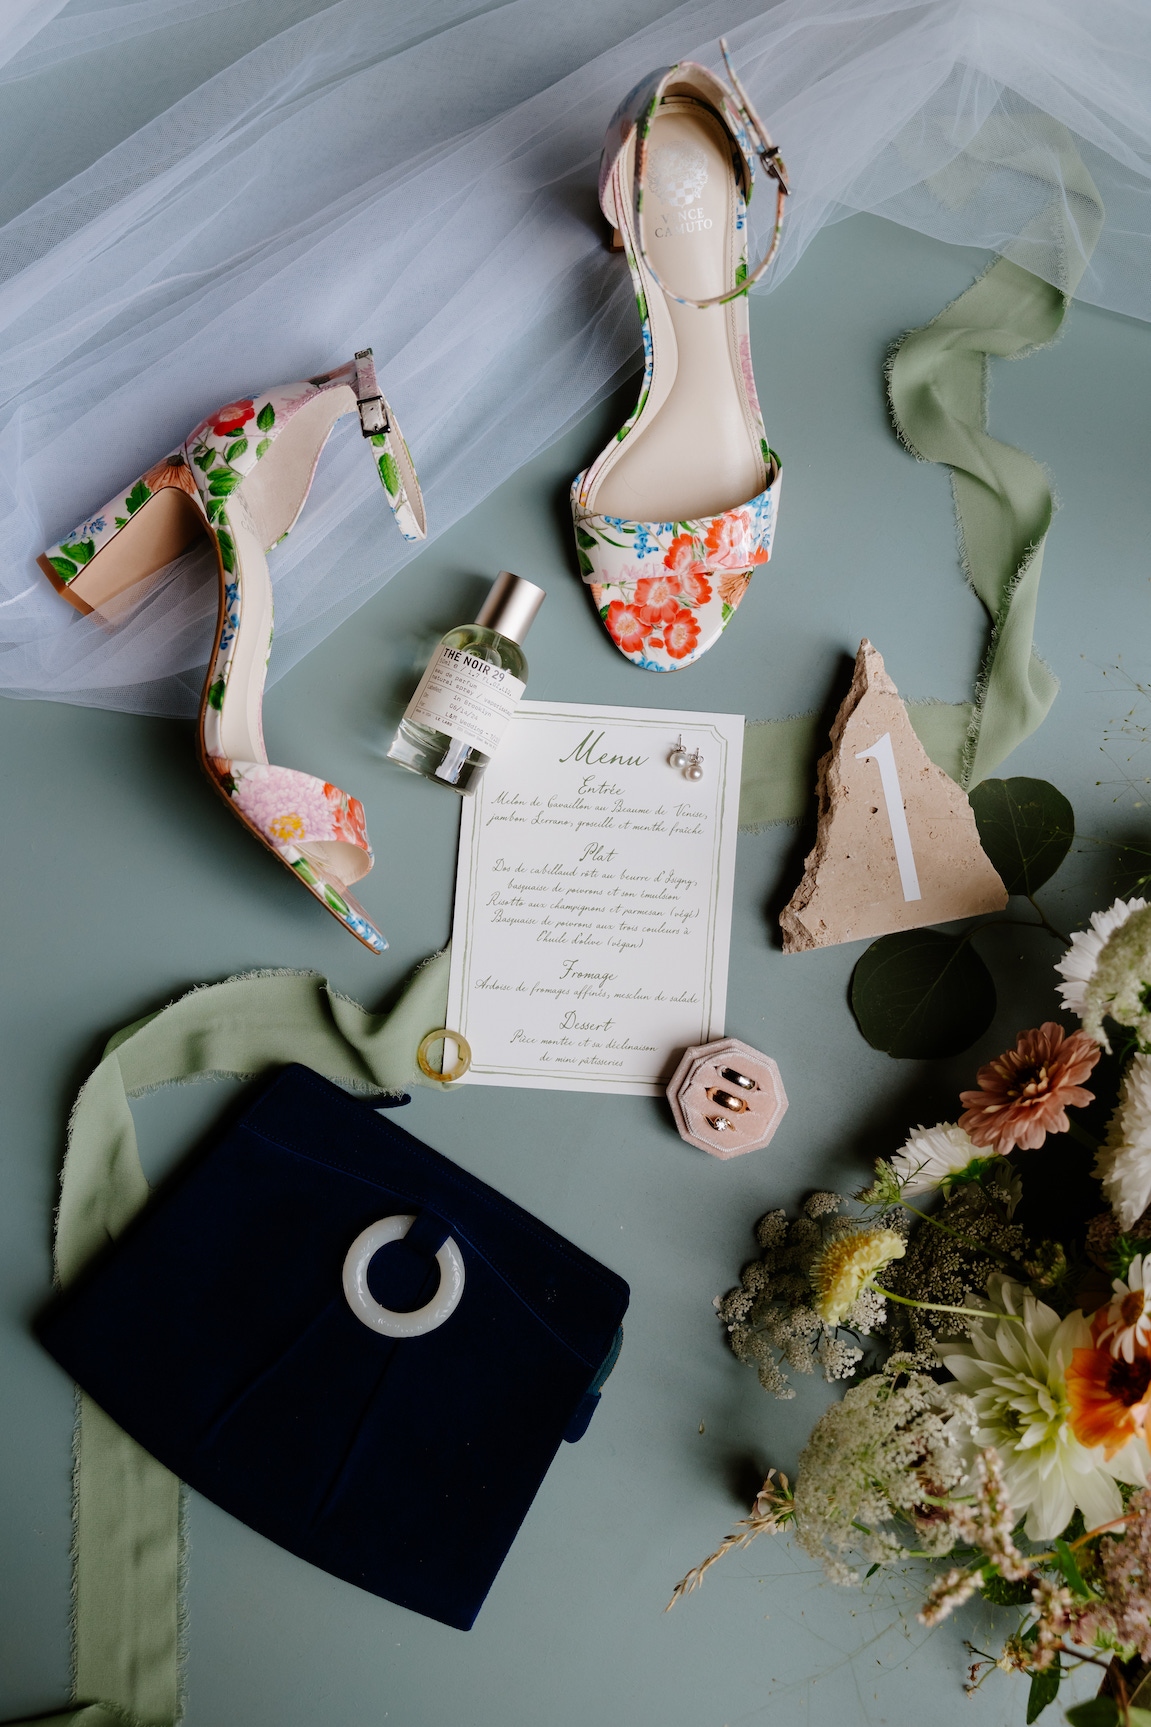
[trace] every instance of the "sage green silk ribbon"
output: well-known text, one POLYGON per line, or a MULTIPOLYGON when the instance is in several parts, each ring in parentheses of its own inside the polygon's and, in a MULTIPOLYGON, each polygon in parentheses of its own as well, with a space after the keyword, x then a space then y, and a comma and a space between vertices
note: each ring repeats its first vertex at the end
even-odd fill
MULTIPOLYGON (((1019 357, 1052 341, 1060 328, 1069 301, 1061 291, 1003 257, 929 324, 903 337, 887 370, 890 405, 897 433, 917 458, 951 466, 963 564, 969 581, 990 617, 992 632, 973 704, 907 703, 909 718, 930 758, 967 790, 993 773, 1009 753, 1041 724, 1057 692, 1057 680, 1035 651, 1033 637, 1044 545, 1054 506, 1045 472, 1032 457, 991 437, 986 430, 988 356, 1019 357)), ((813 764, 824 739, 817 736, 818 716, 806 715, 775 722, 749 723, 745 731, 739 826, 757 827, 802 819, 814 794, 813 764)))
POLYGON ((988 776, 1044 719, 1058 691, 1057 680, 1035 651, 1033 636, 1045 540, 1054 509, 1045 472, 1032 457, 991 437, 986 430, 988 356, 1016 357, 1051 343, 1058 332, 1069 301, 1058 289, 1002 257, 979 280, 928 325, 907 335, 895 350, 889 370, 890 407, 901 439, 918 458, 950 465, 965 573, 991 619, 992 633, 965 742, 961 782, 969 788, 988 776))
MULTIPOLYGON (((197 990, 117 1033, 79 1095, 70 1124, 56 1234, 56 1267, 60 1285, 68 1285, 98 1251, 117 1238, 149 1197, 128 1099, 161 1086, 211 1078, 248 1078, 295 1060, 361 1092, 394 1094, 423 1081, 416 1068, 416 1049, 425 1032, 444 1027, 449 957, 447 949, 422 965, 391 1012, 376 1016, 333 991, 317 973, 283 972, 249 975, 197 990)), ((74 1708, 38 1721, 38 1727, 120 1727, 125 1722, 167 1727, 179 1718, 180 1568, 180 1483, 81 1393, 75 1451, 74 1708)))

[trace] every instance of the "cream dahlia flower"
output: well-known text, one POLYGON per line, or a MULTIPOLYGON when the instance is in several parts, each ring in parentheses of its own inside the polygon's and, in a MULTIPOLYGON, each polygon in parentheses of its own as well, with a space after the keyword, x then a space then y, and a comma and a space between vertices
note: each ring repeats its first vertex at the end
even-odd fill
POLYGON ((992 1278, 990 1296, 1008 1314, 1018 1313, 1024 1323, 991 1315, 973 1325, 968 1343, 938 1343, 936 1352, 974 1406, 972 1442, 976 1448, 994 1446, 1002 1460, 1005 1490, 1015 1510, 1026 1515, 1026 1533, 1032 1541, 1048 1541, 1061 1534, 1078 1506, 1089 1529, 1120 1517, 1124 1506, 1116 1481, 1144 1485, 1150 1459, 1142 1439, 1133 1439, 1107 1460, 1101 1447, 1085 1448, 1072 1433, 1066 1376, 1074 1348, 1092 1347, 1091 1331, 1083 1314, 1077 1310, 1061 1321, 1057 1313, 1008 1279, 992 1278))
POLYGON ((988 1161, 988 1153, 976 1148, 967 1132, 956 1124, 940 1123, 930 1129, 919 1125, 891 1160, 891 1165, 900 1183, 902 1193, 906 1195, 921 1194, 945 1185, 964 1173, 974 1161, 983 1167, 988 1161))
POLYGON ((1106 1015, 1137 1029, 1145 1039, 1151 1038, 1151 1017, 1142 1001, 1142 992, 1151 978, 1151 910, 1145 900, 1137 898, 1125 901, 1118 898, 1108 910, 1092 913, 1089 928, 1072 935, 1070 949, 1054 967, 1066 980, 1057 986, 1066 1010, 1079 1016, 1084 1030, 1109 1050, 1102 1023, 1106 1015))
POLYGON ((1151 1203, 1151 1055, 1136 1052, 1128 1065, 1120 1092, 1118 1106, 1109 1123, 1106 1137, 1096 1156, 1094 1169, 1122 1229, 1130 1230, 1151 1203))

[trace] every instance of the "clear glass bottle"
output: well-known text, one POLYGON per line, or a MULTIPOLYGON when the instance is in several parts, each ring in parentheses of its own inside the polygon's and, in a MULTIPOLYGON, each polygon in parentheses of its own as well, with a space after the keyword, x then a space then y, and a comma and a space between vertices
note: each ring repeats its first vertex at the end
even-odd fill
POLYGON ((390 760, 464 795, 473 792, 512 718, 526 687, 528 664, 521 645, 546 595, 542 589, 504 570, 498 576, 475 622, 451 629, 439 643, 398 728, 387 755, 390 760))

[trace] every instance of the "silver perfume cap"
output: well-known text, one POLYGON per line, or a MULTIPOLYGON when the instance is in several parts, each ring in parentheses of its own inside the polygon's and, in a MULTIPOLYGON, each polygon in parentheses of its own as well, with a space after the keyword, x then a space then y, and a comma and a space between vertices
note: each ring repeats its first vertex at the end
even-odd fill
POLYGON ((508 571, 500 571, 475 621, 477 625, 494 630, 504 637, 522 645, 536 615, 546 596, 544 590, 508 571))

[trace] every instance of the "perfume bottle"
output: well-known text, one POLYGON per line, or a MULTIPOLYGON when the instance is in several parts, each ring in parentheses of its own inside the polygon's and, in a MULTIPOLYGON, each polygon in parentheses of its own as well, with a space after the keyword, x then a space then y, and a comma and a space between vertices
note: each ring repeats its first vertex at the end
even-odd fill
POLYGON ((390 760, 465 795, 472 793, 509 725, 525 689, 528 669, 522 643, 545 597, 545 590, 507 571, 500 572, 474 623, 451 629, 436 648, 387 752, 390 760))

